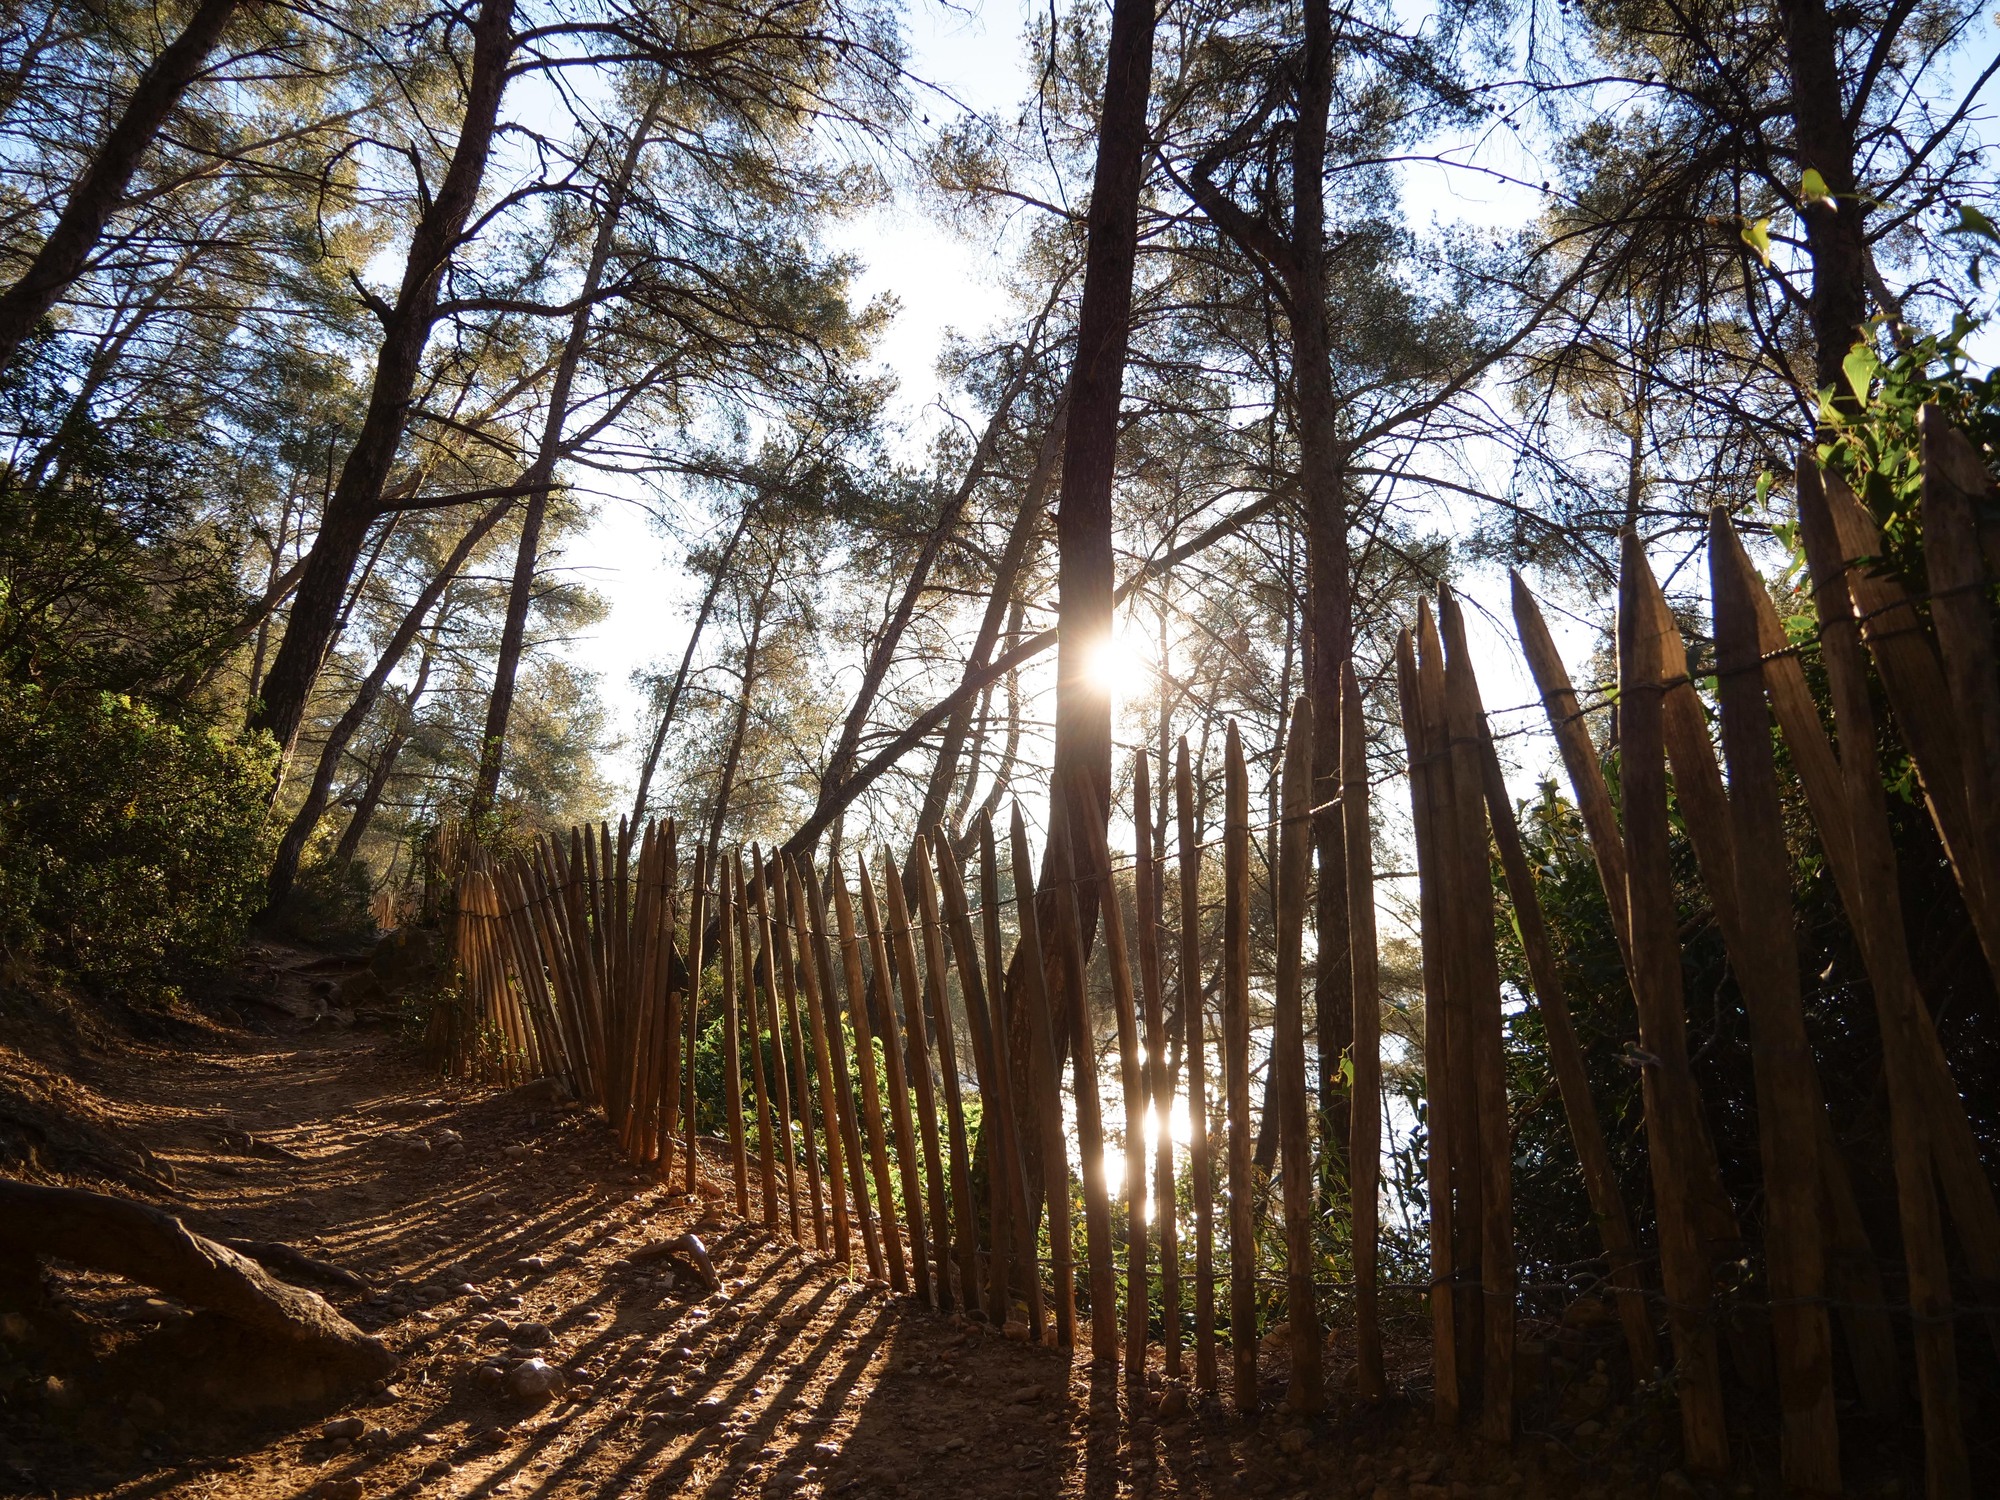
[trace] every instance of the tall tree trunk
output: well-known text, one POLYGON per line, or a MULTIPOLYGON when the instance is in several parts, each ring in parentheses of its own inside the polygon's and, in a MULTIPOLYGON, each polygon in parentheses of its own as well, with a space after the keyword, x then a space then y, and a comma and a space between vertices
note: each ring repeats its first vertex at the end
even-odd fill
POLYGON ((239 0, 200 0, 182 33, 160 53, 139 80, 123 113, 76 184, 56 224, 24 274, 0 296, 0 369, 10 364, 20 346, 82 272, 113 214, 123 205, 134 173, 177 102, 198 76, 239 6, 239 0))
POLYGON ((414 681, 398 705, 393 724, 333 854, 332 863, 337 868, 351 864, 385 794, 396 765, 415 727, 417 707, 426 693, 434 662, 436 647, 448 606, 441 606, 423 646, 414 681))
POLYGON ((1810 311, 1818 385, 1844 393, 1840 364, 1858 339, 1867 313, 1867 282, 1870 258, 1865 231, 1867 208, 1857 191, 1855 135, 1847 115, 1839 71, 1834 24, 1823 0, 1781 0, 1796 138, 1797 169, 1818 171, 1834 201, 1806 203, 1803 210, 1813 274, 1810 311))
POLYGON ((1291 290, 1295 413, 1307 552, 1306 688, 1313 704, 1313 766, 1314 846, 1317 858, 1316 929, 1318 937, 1314 993, 1319 1108, 1322 1116, 1324 1149, 1336 1163, 1344 1161, 1348 1118, 1339 1058, 1352 1039, 1352 1000, 1348 961, 1348 884, 1337 794, 1340 770, 1339 704, 1342 667, 1351 659, 1351 569, 1338 415, 1332 384, 1330 335, 1327 323, 1323 178, 1333 67, 1333 43, 1328 0, 1304 0, 1303 54, 1293 154, 1293 286, 1291 290))
POLYGON ((1072 849, 1059 849, 1054 839, 1045 851, 1042 883, 1049 931, 1054 931, 1062 873, 1074 868, 1082 953, 1089 954, 1097 913, 1095 840, 1073 836, 1085 816, 1103 827, 1108 821, 1111 784, 1111 707, 1108 693, 1093 674, 1093 659, 1113 634, 1114 614, 1113 487, 1136 262, 1138 208, 1148 147, 1147 117, 1155 20, 1154 0, 1114 0, 1092 193, 1088 215, 1085 265, 1057 523, 1059 596, 1056 699, 1051 794, 1064 800, 1071 816, 1050 818, 1072 849))
POLYGON ((267 730, 287 751, 296 736, 309 695, 333 632, 340 602, 372 520, 380 513, 384 488, 407 421, 417 374, 436 318, 442 275, 474 208, 491 148, 513 48, 513 0, 482 0, 473 29, 472 63, 461 129, 448 170, 415 227, 397 300, 387 313, 367 410, 358 436, 327 504, 252 728, 267 730))
POLYGON ((475 548, 514 503, 509 499, 496 503, 465 532, 449 556, 410 607, 367 678, 362 683, 351 705, 329 732, 303 802, 279 844, 268 883, 267 906, 274 909, 283 903, 293 889, 303 848, 320 821, 345 748, 366 721, 387 682, 428 617, 475 548))
POLYGON ((539 557, 539 541, 555 469, 560 457, 576 371, 588 342, 594 309, 632 180, 658 112, 661 94, 656 90, 635 129, 608 193, 562 353, 554 374, 538 452, 524 479, 528 498, 484 728, 469 813, 475 824, 491 812, 496 802, 503 763, 507 726, 510 718, 539 557))
POLYGON ((639 779, 631 821, 634 829, 642 825, 648 808, 651 786, 669 729, 672 724, 691 671, 691 665, 706 625, 739 546, 745 536, 756 506, 754 499, 746 504, 729 541, 711 573, 680 663, 665 700, 639 779))
MULTIPOLYGON (((1055 934, 1074 913, 1075 943, 1050 943, 1044 955, 1044 977, 1052 995, 1068 994, 1071 961, 1086 962, 1095 940, 1101 869, 1094 838, 1077 835, 1087 818, 1103 829, 1109 820, 1112 766, 1111 697, 1093 672, 1094 657, 1112 637, 1115 615, 1112 497, 1136 266, 1138 201, 1143 186, 1155 14, 1154 0, 1114 0, 1087 237, 1076 354, 1067 391, 1068 413, 1057 524, 1058 566, 1057 678, 1048 839, 1035 901, 1040 930, 1055 934)), ((1024 971, 1014 963, 1006 979, 1017 1056, 1028 1056, 1024 971)), ((1074 1042, 1071 1024, 1058 1024, 1054 1038, 1059 1062, 1074 1042)), ((1032 1138, 1025 1145, 1030 1173, 1041 1171, 1040 1150, 1032 1138)), ((1031 1114, 1033 1101, 1023 1095, 1016 1107, 1031 1114)))

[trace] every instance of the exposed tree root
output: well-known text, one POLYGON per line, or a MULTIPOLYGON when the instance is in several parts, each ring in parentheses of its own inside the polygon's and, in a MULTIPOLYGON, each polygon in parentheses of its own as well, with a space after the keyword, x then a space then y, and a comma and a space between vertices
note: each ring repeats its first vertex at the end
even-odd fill
POLYGON ((218 1242, 278 1274, 291 1273, 288 1279, 295 1281, 303 1278, 354 1290, 364 1290, 368 1284, 364 1278, 337 1265, 307 1255, 292 1246, 283 1243, 229 1237, 218 1242))
MULTIPOLYGON (((215 1315, 194 1331, 202 1342, 239 1344, 245 1356, 261 1345, 279 1358, 243 1360, 261 1386, 256 1405, 315 1399, 388 1376, 397 1357, 378 1340, 363 1333, 315 1293, 285 1284, 236 1249, 193 1233, 175 1216, 143 1203, 75 1189, 44 1187, 0 1179, 0 1267, 18 1278, 35 1257, 49 1257, 134 1280, 215 1315), (267 1386, 272 1371, 283 1371, 279 1388, 267 1386)), ((285 1259, 297 1270, 321 1265, 292 1251, 285 1259)), ((259 1251, 290 1250, 258 1243, 259 1251)))

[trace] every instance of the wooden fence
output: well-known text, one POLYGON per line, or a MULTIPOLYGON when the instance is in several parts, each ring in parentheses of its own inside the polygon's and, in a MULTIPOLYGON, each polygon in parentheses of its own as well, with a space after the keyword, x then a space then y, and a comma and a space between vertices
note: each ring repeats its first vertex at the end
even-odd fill
MULTIPOLYGON (((1854 1382, 1872 1414, 1893 1413, 1913 1354, 1929 1494, 1970 1494, 1947 1229, 2000 1348, 2000 1209, 1909 961, 1866 670, 1873 661, 1989 961, 2000 973, 2000 694, 1978 516, 1991 483, 1957 434, 1929 425, 1924 505, 1931 593, 1919 602, 1874 563, 1884 548, 1866 511, 1833 476, 1801 475, 1799 499, 1839 753, 1825 729, 1795 648, 1729 520, 1718 511, 1709 541, 1720 749, 1679 633, 1636 536, 1626 538, 1618 610, 1618 800, 1536 602, 1516 578, 1515 621, 1601 875, 1637 1012, 1654 1233, 1644 1242, 1621 1193, 1454 598, 1445 590, 1400 639, 1396 662, 1420 890, 1432 1369, 1436 1418, 1505 1441, 1517 1430, 1518 1272, 1511 1208, 1512 1138, 1495 902, 1510 903, 1633 1373, 1645 1381, 1670 1361, 1688 1467, 1718 1473, 1731 1461, 1717 1334, 1720 1264, 1745 1238, 1706 1130, 1690 1062, 1669 854, 1669 779, 1749 1017, 1761 1151, 1765 1245, 1786 1484, 1807 1494, 1840 1492, 1831 1319, 1840 1319, 1854 1382), (1901 1247, 1872 1246, 1825 1109, 1804 1024, 1772 722, 1800 782, 1874 990, 1890 1101, 1901 1247)), ((1180 923, 1164 926, 1169 850, 1152 847, 1150 766, 1135 762, 1135 932, 1111 886, 1097 892, 1116 1055, 1097 1057, 1075 880, 1038 905, 1028 837, 1017 808, 1004 838, 982 821, 970 870, 946 842, 916 839, 908 861, 830 871, 753 852, 683 861, 674 824, 575 830, 502 862, 467 854, 451 923, 462 976, 453 1065, 509 1080, 556 1073, 603 1110, 632 1161, 696 1189, 690 1138, 698 1104, 720 1112, 737 1210, 926 1301, 1077 1342, 1081 1271, 1093 1359, 1122 1360, 1136 1388, 1155 1342, 1168 1378, 1190 1378, 1215 1391, 1225 1326, 1234 1404, 1258 1406, 1260 1172, 1253 1156, 1250 799, 1243 747, 1232 722, 1226 745, 1222 952, 1200 951, 1201 860, 1186 741, 1174 766, 1180 923), (1102 1079, 1119 1091, 1126 1128, 1123 1205, 1105 1180, 1102 1079), (699 1098, 698 1046, 720 1011, 720 1099, 699 1098), (1179 1005, 1161 993, 1166 943, 1179 946, 1179 1005), (1222 1100, 1208 1099, 1210 1035, 1221 1036, 1222 1100), (1180 1096, 1192 1127, 1183 1150, 1165 1127, 1180 1096), (1192 1284, 1183 1286, 1182 1230, 1193 1232, 1192 1284), (1160 1122, 1151 1163, 1139 1121, 1160 1122)), ((1324 1407, 1325 1287, 1315 1284, 1315 1179, 1302 998, 1313 804, 1310 706, 1300 703, 1282 761, 1269 1074, 1278 1127, 1290 1407, 1324 1407)), ((1345 673, 1336 815, 1351 889, 1350 1305, 1358 1394, 1384 1396, 1377 1177, 1383 1124, 1368 779, 1359 687, 1345 673)), ((1092 826, 1094 867, 1115 864, 1092 826)))

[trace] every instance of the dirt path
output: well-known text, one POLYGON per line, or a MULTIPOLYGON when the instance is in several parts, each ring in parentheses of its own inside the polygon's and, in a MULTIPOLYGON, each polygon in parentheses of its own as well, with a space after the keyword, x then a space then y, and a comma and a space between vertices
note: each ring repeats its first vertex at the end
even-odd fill
MULTIPOLYGON (((175 1407, 171 1392, 65 1393, 14 1380, 0 1401, 0 1493, 410 1500, 611 1496, 939 1496, 959 1500, 1089 1496, 1316 1496, 1392 1500, 1654 1495, 1656 1484, 1605 1466, 1581 1473, 1527 1441, 1508 1453, 1472 1445, 1439 1454, 1416 1414, 1398 1406, 1304 1426, 1276 1414, 1252 1425, 1207 1406, 1169 1423, 1127 1420, 1085 1365, 862 1285, 830 1261, 781 1242, 724 1210, 721 1172, 692 1200, 623 1165, 598 1118, 533 1093, 442 1087, 391 1033, 286 1021, 278 1036, 219 1035, 207 1048, 124 1052, 89 1080, 173 1173, 178 1191, 161 1199, 207 1234, 284 1241, 366 1277, 368 1288, 329 1292, 329 1299, 403 1357, 393 1384, 285 1431, 248 1432, 175 1407), (723 1285, 715 1294, 642 1250, 691 1230, 706 1242, 723 1285), (533 1357, 564 1372, 558 1390, 540 1404, 508 1395, 505 1376, 533 1357)), ((173 1318, 178 1310, 103 1278, 64 1276, 70 1300, 116 1323, 173 1318)), ((266 949, 261 982, 297 999, 327 988, 302 954, 266 949)))

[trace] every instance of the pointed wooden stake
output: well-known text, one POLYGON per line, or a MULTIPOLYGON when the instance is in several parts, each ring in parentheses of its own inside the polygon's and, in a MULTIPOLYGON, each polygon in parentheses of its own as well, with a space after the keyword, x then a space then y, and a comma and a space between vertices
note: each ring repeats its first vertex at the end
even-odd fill
POLYGON ((980 1133, 988 1162, 987 1200, 989 1233, 984 1304, 990 1323, 1000 1329, 1009 1322, 1015 1221, 1025 1210, 1019 1201, 1018 1146, 1004 1036, 995 1032, 960 864, 948 838, 940 837, 933 851, 952 961, 959 975, 961 997, 965 1006, 982 1109, 980 1133))
POLYGON ((1926 1446, 1926 1487, 1931 1500, 1953 1500, 1972 1493, 1961 1418, 1949 1272, 1932 1172, 1941 1145, 1935 1133, 1938 1079, 1926 1063, 1923 1036, 1929 1019, 1910 970, 1899 896, 1896 863, 1876 749, 1876 727, 1862 660, 1861 635, 1817 471, 1807 462, 1799 474, 1799 508, 1821 630, 1821 657, 1833 698, 1858 903, 1850 911, 1876 993, 1890 1098, 1891 1129, 1926 1446))
POLYGON ((1026 1293, 1031 1338, 1039 1346, 1046 1337, 1046 1316, 1036 1239, 1039 1191, 1029 1179, 1025 1136, 1030 1127, 1022 1123, 1016 1104, 1015 1079, 1027 1077, 1027 1063, 1014 1058, 1015 1019, 1009 1015, 1001 930, 997 848, 990 814, 982 810, 978 823, 980 853, 981 935, 986 961, 986 973, 992 976, 991 1017, 995 1065, 1003 1097, 999 1104, 1010 1130, 1013 1188, 1008 1211, 1014 1234, 1012 1257, 1017 1269, 1007 1286, 1020 1286, 1026 1293))
POLYGON ((1085 1243, 1091 1302, 1091 1360, 1096 1365, 1116 1365, 1119 1355, 1116 1266, 1105 1155, 1096 1037, 1088 1002, 1088 969, 1080 907, 1077 838, 1073 827, 1068 835, 1058 828, 1050 841, 1062 860, 1057 906, 1059 936, 1066 958, 1063 967, 1071 1048, 1071 1073, 1085 1211, 1085 1243))
POLYGON ((781 902, 788 907, 799 950, 799 973, 805 996, 805 1019, 811 1033, 811 1054, 821 1102, 822 1139, 826 1158, 825 1178, 831 1201, 834 1255, 844 1264, 852 1263, 851 1233, 845 1170, 852 1131, 848 1116, 851 1101, 845 1097, 844 1067, 836 1078, 825 998, 804 887, 796 867, 787 856, 780 873, 781 902))
MULTIPOLYGON (((771 1107, 766 1078, 763 1037, 767 1019, 758 998, 757 966, 752 935, 753 908, 745 879, 741 849, 732 862, 738 928, 737 939, 742 957, 739 977, 742 988, 742 1006, 749 1029, 749 1047, 756 1119, 758 1168, 765 1228, 775 1233, 779 1228, 776 1166, 771 1127, 771 1107)), ((769 944, 764 944, 768 969, 769 944)), ((796 1199, 792 1198, 792 1213, 796 1215, 796 1199)))
POLYGON ((1710 1249, 1701 1242, 1695 1186, 1705 1172, 1703 1131, 1686 1049, 1680 950, 1671 882, 1662 713, 1665 677, 1654 616, 1642 593, 1643 546, 1635 532, 1626 532, 1619 599, 1618 631, 1628 927, 1641 1038, 1648 1144, 1659 1219, 1660 1253, 1674 1339, 1685 1457, 1690 1468, 1709 1474, 1728 1470, 1729 1452, 1713 1323, 1710 1249))
MULTIPOLYGON (((790 1081, 788 1077, 788 1038, 780 1008, 779 989, 780 964, 769 907, 770 871, 759 850, 753 845, 751 867, 755 873, 753 898, 762 982, 763 1002, 760 1025, 767 1026, 771 1047, 771 1085, 776 1107, 778 1158, 782 1168, 787 1216, 793 1244, 803 1243, 790 1081)), ((762 1075, 763 1049, 759 1044, 755 1055, 762 1075)), ((765 1109, 760 1095, 760 1117, 765 1109)))
POLYGON ((1188 1082, 1190 1176, 1195 1217, 1195 1381, 1202 1391, 1216 1391, 1218 1380, 1215 1328, 1215 1279, 1213 1249, 1214 1173, 1209 1147, 1206 1034, 1200 942, 1200 851, 1189 749, 1184 735, 1177 743, 1175 789, 1178 847, 1180 972, 1184 1045, 1188 1082))
POLYGON ((1146 1065, 1146 1095, 1156 1136, 1153 1184, 1154 1226, 1159 1248, 1164 1374, 1169 1382, 1182 1379, 1178 1200, 1171 1121, 1176 1086, 1164 1016, 1160 944, 1160 891, 1163 874, 1162 861, 1154 845, 1155 834, 1148 762, 1143 749, 1134 755, 1135 897, 1146 1065))
POLYGON ((1286 1403, 1294 1411, 1313 1413, 1324 1409, 1323 1342, 1314 1281, 1316 1256, 1313 1240, 1316 1176, 1313 1165, 1305 1067, 1303 996, 1303 934, 1310 873, 1312 829, 1313 704, 1302 696, 1293 707, 1283 761, 1277 878, 1273 894, 1277 940, 1275 1001, 1269 1072, 1277 1097, 1286 1247, 1287 1291, 1286 1314, 1290 1332, 1291 1368, 1286 1403))
POLYGON ((1351 661, 1342 665, 1341 756, 1340 798, 1347 876, 1351 988, 1354 1020, 1352 1105, 1349 1158, 1352 1251, 1356 1286, 1356 1346, 1359 1393, 1364 1400, 1379 1401, 1387 1396, 1378 1307, 1378 1262, 1381 1111, 1380 996, 1377 958, 1366 728, 1359 685, 1351 661))
POLYGON ((1099 897, 1118 1033, 1121 1089, 1125 1114, 1125 1172, 1127 1247, 1125 1286, 1125 1356, 1130 1411, 1142 1413, 1150 1300, 1147 1273, 1147 1227, 1145 1218, 1144 1081, 1140 1061, 1136 1005, 1122 910, 1104 832, 1093 819, 1082 819, 1093 862, 1103 875, 1099 897))
POLYGON ((1053 1011, 1044 976, 1046 971, 1025 825, 1017 802, 1012 811, 1010 854, 1020 932, 1016 960, 1024 975, 1030 1049, 1031 1110, 1041 1129, 1040 1144, 1055 1307, 1055 1331, 1058 1345, 1071 1348, 1076 1340, 1077 1322, 1074 1283, 1074 1245, 1067 1147, 1063 1136, 1059 1065, 1055 1053, 1053 1011))
POLYGON ((1424 1051, 1426 1154, 1426 1181, 1429 1210, 1434 1421, 1443 1429, 1456 1427, 1461 1409, 1457 1361, 1451 1137, 1454 1127, 1448 1071, 1444 895, 1446 859, 1440 845, 1442 819, 1434 786, 1444 754, 1431 738, 1430 724, 1438 715, 1427 712, 1416 653, 1407 629, 1399 635, 1397 654, 1399 696, 1411 790, 1414 843, 1418 869, 1421 954, 1425 1006, 1424 1051))
POLYGON ((950 1274, 952 1226, 945 1182, 944 1152, 929 1045, 929 1027, 925 1015, 924 986, 916 964, 914 926, 897 865, 886 849, 883 854, 883 879, 888 900, 889 938, 902 1005, 905 1069, 917 1101, 917 1136, 923 1156, 924 1179, 928 1190, 926 1222, 930 1255, 935 1271, 935 1302, 941 1309, 955 1306, 950 1274))
MULTIPOLYGON (((872 1170, 876 1205, 892 1288, 898 1294, 909 1292, 910 1286, 889 1164, 889 1155, 882 1113, 881 1087, 875 1061, 875 1046, 869 1021, 859 939, 845 877, 836 869, 830 868, 844 979, 849 1002, 849 1015, 856 1039, 855 1067, 861 1081, 869 1166, 872 1170)), ((863 895, 873 909, 864 865, 861 870, 863 895)), ((882 973, 879 956, 873 953, 873 931, 871 927, 871 956, 882 973)))
POLYGON ((1483 1319, 1481 1435, 1491 1442, 1510 1442, 1514 1425, 1513 1380, 1516 1282, 1511 1189, 1511 1124, 1508 1112, 1498 961, 1494 940, 1495 903, 1490 873, 1490 842, 1479 753, 1483 720, 1460 611, 1453 595, 1440 586, 1440 616, 1445 646, 1445 704, 1461 863, 1460 922, 1454 925, 1464 954, 1470 1067, 1479 1138, 1481 1273, 1483 1319))
POLYGON ((1756 634, 1754 602, 1727 567, 1713 565, 1712 585, 1723 745, 1729 768, 1728 817, 1733 848, 1735 923, 1758 939, 1730 952, 1749 1020, 1766 1203, 1766 1251, 1783 1415, 1782 1462, 1787 1487, 1802 1494, 1837 1495, 1841 1491, 1838 1429, 1835 1419, 1830 1328, 1823 1300, 1826 1285, 1820 1232, 1818 1163, 1824 1111, 1805 1027, 1798 971, 1789 862, 1756 634))
MULTIPOLYGON (((891 991, 891 968, 874 889, 864 861, 857 858, 857 872, 863 899, 863 914, 883 1015, 882 1048, 905 1214, 909 1231, 910 1253, 916 1296, 927 1302, 934 1301, 930 1269, 930 1243, 922 1196, 922 1168, 910 1115, 910 1092, 905 1073, 904 1048, 891 991)), ((865 997, 859 1008, 865 1011, 865 997)))
POLYGON ((1233 1360, 1233 1396, 1238 1413, 1248 1415, 1259 1407, 1256 1281, 1257 1261, 1252 1153, 1254 1128, 1249 1088, 1249 811, 1247 774, 1236 720, 1230 719, 1227 732, 1225 811, 1224 1044, 1231 1278, 1231 1340, 1233 1360))
POLYGON ((971 1186, 971 1165, 953 1027, 948 1002, 947 976, 937 894, 927 842, 920 835, 915 844, 912 865, 916 874, 924 944, 930 1026, 936 1040, 944 1102, 953 1221, 960 1281, 960 1305, 969 1310, 979 1307, 980 1297, 977 1258, 977 1219, 971 1186))

